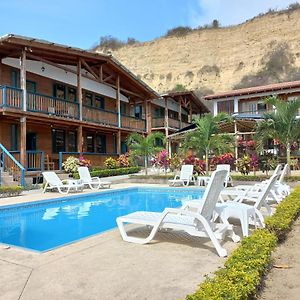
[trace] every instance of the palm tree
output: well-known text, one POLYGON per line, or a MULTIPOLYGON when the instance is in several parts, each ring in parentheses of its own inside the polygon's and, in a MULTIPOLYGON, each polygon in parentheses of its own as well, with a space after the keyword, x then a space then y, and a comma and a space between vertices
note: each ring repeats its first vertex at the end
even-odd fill
POLYGON ((206 174, 208 174, 208 158, 210 153, 213 152, 216 154, 232 151, 234 138, 228 134, 219 134, 220 126, 223 123, 229 123, 232 121, 230 116, 224 113, 221 113, 215 116, 211 114, 206 114, 199 118, 194 119, 193 121, 196 125, 196 130, 188 133, 185 137, 184 148, 185 151, 191 149, 195 151, 199 158, 205 156, 206 170, 206 174))
POLYGON ((266 99, 266 103, 274 107, 274 111, 269 113, 264 114, 264 120, 258 124, 256 134, 256 139, 258 140, 260 147, 267 139, 274 139, 278 140, 281 144, 285 146, 286 150, 286 160, 289 165, 290 163, 290 157, 291 147, 293 143, 298 141, 300 137, 300 119, 296 118, 299 114, 300 104, 300 99, 289 101, 284 101, 279 98, 275 96, 273 96, 266 99))
POLYGON ((163 147, 157 146, 157 142, 158 140, 162 142, 163 143, 165 143, 165 136, 163 133, 159 132, 155 132, 150 134, 146 137, 142 135, 137 133, 133 133, 128 136, 127 140, 127 144, 130 150, 136 155, 141 156, 144 158, 145 168, 145 173, 147 176, 148 161, 149 157, 154 154, 155 154, 163 149, 163 147))

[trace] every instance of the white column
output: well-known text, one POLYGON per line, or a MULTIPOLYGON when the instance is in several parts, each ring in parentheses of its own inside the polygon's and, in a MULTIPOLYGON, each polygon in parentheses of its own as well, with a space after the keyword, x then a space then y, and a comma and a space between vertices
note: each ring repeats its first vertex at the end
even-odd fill
POLYGON ((238 99, 236 96, 234 99, 234 113, 238 113, 239 112, 238 99))
POLYGON ((212 100, 214 101, 213 104, 213 114, 215 117, 218 113, 218 104, 217 100, 212 100))

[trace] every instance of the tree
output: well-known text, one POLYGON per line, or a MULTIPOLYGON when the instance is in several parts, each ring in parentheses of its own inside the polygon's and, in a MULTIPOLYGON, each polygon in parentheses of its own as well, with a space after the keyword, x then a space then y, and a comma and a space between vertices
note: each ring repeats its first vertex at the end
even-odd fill
POLYGON ((219 132, 221 123, 227 123, 231 122, 230 116, 224 113, 221 113, 215 116, 211 114, 206 114, 202 117, 193 120, 196 125, 196 130, 186 134, 185 139, 184 146, 184 150, 193 149, 197 154, 199 158, 205 156, 206 170, 206 174, 208 174, 209 155, 213 152, 216 154, 220 154, 226 152, 231 152, 233 149, 233 143, 234 141, 233 136, 226 134, 220 134, 219 132))
POLYGON ((293 143, 298 141, 300 137, 300 121, 297 117, 299 113, 300 105, 300 99, 289 101, 284 101, 279 98, 275 96, 267 98, 265 102, 270 105, 274 106, 274 111, 269 113, 264 114, 264 120, 258 124, 256 134, 256 138, 260 147, 264 144, 263 143, 269 139, 274 139, 279 141, 286 149, 286 162, 290 165, 290 157, 291 147, 293 143))
POLYGON ((127 139, 127 144, 129 148, 135 155, 142 156, 144 160, 145 166, 145 173, 147 176, 148 161, 149 157, 157 153, 163 149, 163 147, 157 146, 157 142, 160 141, 163 143, 165 142, 165 136, 163 133, 159 132, 155 132, 150 134, 146 137, 142 135, 137 133, 131 133, 127 139))

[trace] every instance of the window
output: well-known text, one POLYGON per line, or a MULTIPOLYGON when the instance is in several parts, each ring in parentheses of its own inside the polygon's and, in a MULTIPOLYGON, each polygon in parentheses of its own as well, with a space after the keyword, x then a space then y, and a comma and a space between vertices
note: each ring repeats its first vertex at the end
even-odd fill
POLYGON ((99 153, 106 153, 106 136, 104 135, 96 135, 96 152, 99 153))
POLYGON ((184 114, 181 115, 182 122, 186 122, 187 124, 188 120, 188 115, 184 114))
POLYGON ((26 86, 27 92, 34 93, 36 93, 36 82, 27 80, 26 82, 26 86))
POLYGON ((126 103, 122 102, 120 104, 121 115, 122 114, 126 115, 127 113, 127 108, 126 103))
POLYGON ((223 112, 230 114, 232 114, 234 111, 234 102, 233 100, 229 100, 227 101, 222 101, 217 103, 218 111, 218 113, 223 112))
POLYGON ((176 112, 171 110, 167 111, 169 112, 169 116, 168 114, 169 118, 173 119, 178 120, 179 117, 178 114, 179 116, 178 112, 176 112))
POLYGON ((156 118, 160 118, 165 116, 165 109, 162 107, 156 107, 155 110, 155 116, 156 118))
POLYGON ((105 107, 105 101, 104 97, 103 97, 96 95, 95 96, 95 101, 94 106, 97 108, 104 109, 105 107))
POLYGON ((65 132, 64 130, 54 129, 52 131, 52 147, 53 153, 64 152, 65 150, 65 132))
POLYGON ((89 93, 86 92, 83 99, 83 104, 88 106, 92 106, 93 102, 93 94, 89 93))
POLYGON ((13 151, 17 151, 18 149, 18 125, 14 124, 12 124, 11 127, 11 150, 13 151))
POLYGON ((71 152, 76 152, 77 150, 77 133, 73 131, 69 131, 68 136, 68 151, 71 152))
POLYGON ((160 139, 156 138, 155 141, 155 146, 158 147, 163 147, 164 145, 163 146, 163 141, 160 139))
POLYGON ((93 153, 94 151, 94 136, 90 134, 89 133, 86 137, 87 152, 89 152, 93 153))
POLYGON ((140 105, 136 105, 134 109, 134 114, 135 118, 143 119, 142 118, 142 106, 140 105))
POLYGON ((77 96, 77 92, 75 88, 69 87, 68 88, 68 100, 74 102, 76 102, 77 96))
POLYGON ((267 107, 268 106, 264 103, 257 103, 257 110, 260 111, 265 111, 267 107))
POLYGON ((65 85, 59 84, 54 84, 53 96, 60 99, 66 99, 66 89, 65 85))
POLYGON ((11 73, 11 86, 17 88, 20 86, 20 82, 19 71, 17 70, 12 70, 11 73))

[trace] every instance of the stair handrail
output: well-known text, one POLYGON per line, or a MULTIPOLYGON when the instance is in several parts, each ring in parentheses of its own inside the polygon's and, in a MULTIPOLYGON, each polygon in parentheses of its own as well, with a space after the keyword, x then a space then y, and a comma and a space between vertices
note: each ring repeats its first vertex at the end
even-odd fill
MULTIPOLYGON (((0 148, 4 154, 8 156, 15 164, 20 170, 21 172, 21 186, 24 187, 25 187, 25 169, 19 161, 17 161, 15 157, 0 143, 0 148)), ((2 164, 4 165, 4 155, 3 158, 2 164)))

